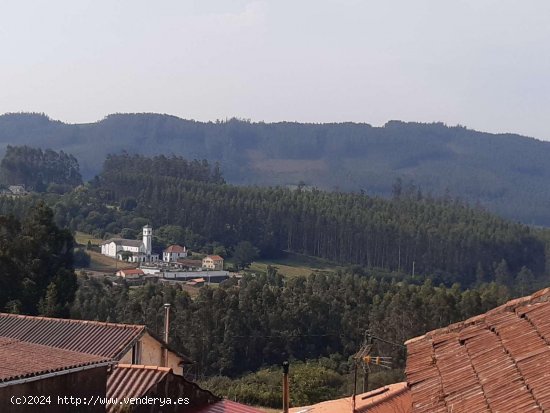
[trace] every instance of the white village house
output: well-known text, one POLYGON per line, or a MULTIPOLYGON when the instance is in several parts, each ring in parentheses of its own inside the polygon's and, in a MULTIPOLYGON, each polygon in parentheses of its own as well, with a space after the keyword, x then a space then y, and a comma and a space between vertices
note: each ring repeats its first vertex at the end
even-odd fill
POLYGON ((186 258, 188 254, 185 246, 175 245, 171 245, 163 251, 163 261, 166 262, 174 263, 178 261, 178 259, 186 258))
POLYGON ((143 227, 143 240, 134 240, 118 238, 112 238, 107 240, 100 244, 102 254, 119 260, 127 260, 134 263, 153 263, 159 261, 159 254, 152 254, 152 227, 148 225, 143 227))

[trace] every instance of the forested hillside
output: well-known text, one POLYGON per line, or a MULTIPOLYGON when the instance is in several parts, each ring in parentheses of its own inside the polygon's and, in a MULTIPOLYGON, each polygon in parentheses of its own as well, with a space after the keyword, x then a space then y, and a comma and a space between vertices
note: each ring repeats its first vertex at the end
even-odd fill
POLYGON ((462 127, 448 127, 442 124, 423 124, 392 121, 381 127, 373 127, 367 124, 344 123, 340 124, 257 123, 235 120, 205 123, 180 119, 169 115, 146 114, 111 115, 96 123, 72 125, 50 120, 46 116, 33 114, 7 114, 0 117, 0 145, 19 144, 52 148, 74 154, 80 161, 85 179, 99 173, 106 154, 127 151, 149 155, 160 154, 182 155, 188 159, 208 159, 213 162, 219 161, 226 180, 232 184, 291 185, 304 184, 322 189, 364 192, 373 195, 390 196, 396 179, 400 177, 405 187, 412 181, 426 194, 442 195, 447 192, 473 204, 479 204, 506 217, 520 220, 528 224, 550 225, 550 149, 550 143, 510 134, 497 135, 473 131, 462 127))
POLYGON ((3 159, 0 164, 0 181, 5 185, 24 185, 26 189, 41 192, 49 191, 52 192, 65 192, 82 183, 82 179, 79 170, 79 164, 75 157, 62 151, 58 152, 48 149, 44 150, 37 148, 33 148, 26 146, 14 146, 8 145, 3 159))
MULTIPOLYGON (((233 280, 224 283, 218 288, 203 287, 195 299, 176 287, 148 284, 135 290, 123 285, 114 286, 94 280, 82 280, 72 307, 72 317, 79 318, 146 324, 155 332, 162 333, 163 323, 163 303, 171 303, 174 314, 170 342, 197 362, 195 373, 209 375, 220 374, 232 376, 281 362, 287 358, 303 360, 338 354, 346 359, 357 351, 368 328, 376 335, 397 343, 425 332, 477 314, 499 305, 509 297, 507 288, 493 283, 463 292, 457 285, 452 288, 436 287, 428 280, 421 285, 411 285, 346 274, 327 276, 321 274, 284 280, 272 267, 266 275, 245 277, 238 286, 233 280)), ((383 354, 394 356, 394 368, 404 367, 404 350, 382 344, 378 350, 383 354)))
POLYGON ((509 222, 483 211, 449 199, 430 199, 418 193, 399 193, 391 200, 356 194, 281 188, 241 187, 224 184, 216 169, 205 162, 186 162, 178 157, 146 159, 138 156, 121 155, 108 157, 103 173, 87 188, 80 188, 58 200, 54 206, 59 225, 104 237, 130 231, 137 231, 146 223, 151 223, 161 236, 168 233, 175 234, 173 241, 184 243, 192 248, 203 248, 206 244, 223 246, 230 252, 240 241, 249 241, 266 257, 274 257, 284 250, 325 258, 341 264, 355 264, 369 268, 381 268, 406 274, 429 274, 449 284, 457 280, 464 285, 494 280, 498 273, 497 268, 504 259, 507 283, 512 283, 515 276, 525 265, 538 277, 545 272, 545 244, 526 226, 509 222), (196 176, 195 180, 183 178, 175 165, 186 164, 188 169, 183 175, 196 176), (162 161, 165 166, 154 168, 146 167, 162 161), (144 165, 144 173, 138 165, 144 165))
POLYGON ((13 216, 0 215, 0 277, 0 312, 5 311, 32 315, 39 314, 49 316, 68 316, 69 306, 73 300, 77 285, 73 264, 73 238, 68 230, 59 228, 53 223, 53 212, 42 203, 37 203, 24 217, 21 221, 13 216))

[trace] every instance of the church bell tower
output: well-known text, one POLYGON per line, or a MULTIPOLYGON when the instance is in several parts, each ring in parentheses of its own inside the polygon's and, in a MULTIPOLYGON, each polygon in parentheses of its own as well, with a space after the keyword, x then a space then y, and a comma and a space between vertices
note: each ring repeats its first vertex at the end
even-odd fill
POLYGON ((145 254, 150 255, 151 255, 152 251, 152 227, 148 225, 147 225, 143 227, 143 243, 145 250, 145 254))

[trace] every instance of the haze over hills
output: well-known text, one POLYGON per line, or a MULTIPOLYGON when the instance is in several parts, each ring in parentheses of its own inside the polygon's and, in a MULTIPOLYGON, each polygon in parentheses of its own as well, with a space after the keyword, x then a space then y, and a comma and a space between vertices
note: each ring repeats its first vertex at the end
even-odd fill
POLYGON ((220 122, 198 122, 161 114, 116 114, 92 124, 66 124, 38 114, 8 114, 0 116, 0 145, 3 151, 8 144, 26 145, 65 151, 76 156, 80 163, 83 177, 90 178, 99 172, 107 154, 125 151, 131 153, 177 155, 220 162, 226 181, 237 184, 290 185, 305 184, 328 190, 363 191, 375 195, 391 196, 397 179, 402 178, 402 191, 410 190, 410 181, 425 194, 442 195, 446 193, 483 206, 505 217, 537 225, 550 226, 550 143, 512 134, 493 134, 474 131, 459 126, 449 127, 440 123, 426 124, 391 121, 382 127, 353 123, 328 124, 274 123, 253 123, 236 119, 220 122))

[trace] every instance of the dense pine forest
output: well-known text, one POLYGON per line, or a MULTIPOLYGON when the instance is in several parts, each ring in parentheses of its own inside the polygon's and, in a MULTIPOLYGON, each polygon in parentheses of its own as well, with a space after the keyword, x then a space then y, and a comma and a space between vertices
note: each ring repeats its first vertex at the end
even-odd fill
POLYGON ((63 151, 57 152, 50 149, 43 150, 38 148, 33 148, 25 146, 12 146, 8 145, 6 150, 5 155, 0 164, 0 180, 5 186, 10 185, 23 185, 26 189, 38 192, 66 192, 82 183, 78 162, 74 156, 64 153, 63 151))
POLYGON ((77 286, 76 276, 74 272, 73 250, 74 240, 69 231, 56 226, 53 220, 53 212, 42 203, 37 203, 21 222, 13 216, 0 216, 0 297, 0 311, 35 315, 40 314, 50 316, 69 316, 69 305, 72 303, 77 286))
POLYGON ((267 123, 234 119, 211 122, 201 122, 156 114, 115 114, 95 123, 70 125, 38 114, 5 114, 0 117, 0 147, 13 143, 58 150, 74 154, 80 163, 83 175, 87 180, 100 173, 104 159, 109 154, 129 150, 145 155, 169 154, 181 155, 188 159, 208 159, 213 162, 218 161, 227 181, 233 184, 297 186, 301 183, 326 190, 365 192, 372 195, 391 196, 393 183, 400 177, 405 183, 413 182, 426 193, 438 197, 448 192, 472 204, 478 204, 502 216, 531 224, 550 226, 550 211, 546 206, 550 204, 550 143, 511 134, 493 134, 474 131, 461 126, 449 127, 441 123, 427 124, 392 121, 380 127, 357 123, 307 124, 289 122, 267 123))
MULTIPOLYGON (((148 162, 145 157, 122 155, 109 157, 102 173, 94 183, 95 191, 101 193, 105 202, 117 204, 135 200, 135 215, 148 218, 156 228, 174 224, 190 234, 198 234, 208 242, 215 242, 230 248, 245 239, 258 247, 263 256, 274 256, 284 250, 325 258, 342 264, 355 264, 371 268, 381 268, 408 274, 417 273, 437 275, 450 283, 458 281, 465 285, 494 279, 496 267, 504 259, 514 275, 525 265, 537 275, 543 275, 545 263, 544 244, 525 226, 508 222, 484 211, 471 208, 459 201, 426 198, 418 191, 407 191, 397 185, 392 201, 365 195, 301 189, 292 190, 283 188, 238 187, 220 184, 216 171, 214 181, 208 177, 195 180, 171 174, 169 164, 181 162, 178 158, 161 159, 166 166, 140 172, 139 165, 161 161, 158 157, 148 162)), ((111 227, 112 232, 119 232, 128 221, 113 217, 118 226, 111 227)))
POLYGON ((54 210, 58 226, 93 234, 101 239, 115 235, 137 236, 142 225, 149 223, 156 228, 157 248, 175 242, 210 253, 218 246, 230 253, 239 242, 247 241, 259 250, 261 257, 276 257, 284 250, 328 259, 340 264, 382 269, 400 274, 404 277, 429 276, 448 285, 459 281, 464 287, 501 278, 505 284, 511 285, 522 268, 526 267, 539 279, 545 274, 546 258, 545 244, 537 232, 525 226, 504 220, 478 208, 471 208, 462 202, 448 198, 436 199, 422 195, 420 191, 395 185, 393 199, 389 200, 356 194, 301 188, 292 189, 282 188, 241 187, 225 184, 218 168, 205 161, 188 161, 176 156, 147 158, 142 156, 125 154, 108 156, 102 173, 88 184, 63 195, 52 193, 27 197, 23 199, 0 198, 0 210, 5 213, 24 213, 37 198, 46 200, 54 210))

